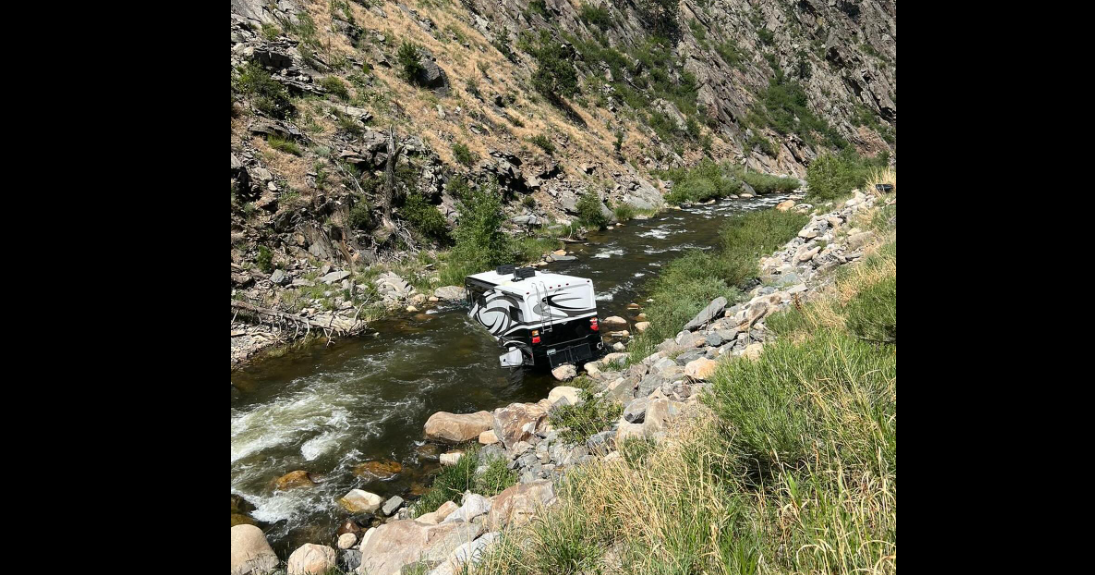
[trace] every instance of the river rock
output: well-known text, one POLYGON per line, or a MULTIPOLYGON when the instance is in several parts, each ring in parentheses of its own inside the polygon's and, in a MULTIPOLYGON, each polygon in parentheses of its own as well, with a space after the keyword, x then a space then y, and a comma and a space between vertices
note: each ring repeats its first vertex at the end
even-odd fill
POLYGON ((253 525, 238 525, 231 528, 231 575, 264 575, 272 572, 277 568, 279 561, 275 553, 268 543, 261 529, 253 525))
POLYGON ((272 284, 283 286, 287 284, 291 281, 288 275, 281 269, 277 269, 270 275, 270 280, 272 284))
POLYGON ((762 353, 763 347, 763 343, 757 342, 747 345, 742 353, 742 356, 748 359, 753 360, 758 359, 762 353))
POLYGON ((574 365, 570 364, 564 364, 553 369, 552 374, 558 381, 568 381, 577 376, 577 371, 574 365))
POLYGON ((609 330, 624 329, 628 328, 628 322, 624 318, 617 316, 610 316, 599 321, 599 326, 609 330))
POLYGON ((491 501, 482 495, 474 494, 469 494, 465 496, 463 505, 443 520, 446 522, 460 522, 458 521, 470 522, 475 518, 488 513, 491 508, 491 501))
POLYGON ((351 275, 349 271, 334 271, 336 272, 331 272, 325 275, 320 280, 326 284, 331 284, 337 282, 341 282, 342 280, 347 278, 351 275))
POLYGON ((650 327, 651 323, 647 321, 642 321, 635 323, 634 328, 637 333, 642 333, 646 331, 650 327))
POLYGON ((314 486, 314 482, 310 478, 307 472, 302 470, 297 470, 286 474, 274 480, 274 489, 280 491, 285 491, 297 488, 314 486))
POLYGON ((456 575, 464 565, 478 565, 489 548, 501 537, 501 533, 493 533, 486 533, 473 541, 462 544, 450 554, 446 561, 429 573, 429 575, 456 575))
POLYGON ((484 411, 468 414, 454 414, 446 412, 438 412, 432 415, 425 424, 425 434, 428 439, 456 443, 461 443, 475 440, 483 432, 492 428, 494 424, 494 419, 491 413, 484 411))
POLYGON ((252 518, 247 515, 238 513, 231 513, 231 526, 234 527, 238 525, 257 525, 257 522, 252 518))
POLYGON ((402 497, 396 495, 387 500, 381 507, 381 511, 384 516, 390 516, 393 514, 403 505, 404 501, 402 497))
POLYGON ((636 399, 627 404, 623 412, 623 417, 626 422, 631 423, 639 424, 643 422, 645 415, 650 403, 650 399, 644 396, 636 399))
POLYGON ((355 514, 370 513, 375 513, 380 507, 384 500, 378 495, 359 489, 353 489, 338 501, 342 506, 350 512, 355 514))
POLYGON ((463 287, 455 286, 445 286, 437 288, 434 292, 434 296, 443 301, 463 301, 466 297, 466 291, 463 287))
POLYGON ((325 575, 331 570, 337 567, 337 551, 331 547, 312 544, 304 544, 290 555, 287 564, 288 575, 325 575))
POLYGON ((561 405, 576 405, 582 402, 581 395, 581 389, 574 387, 564 386, 560 386, 552 389, 548 396, 548 401, 552 406, 561 405))
POLYGON ((352 548, 357 541, 357 536, 353 533, 347 532, 339 535, 337 542, 337 547, 340 549, 348 549, 352 548))
POLYGON ((493 416, 493 428, 501 443, 508 449, 517 443, 532 437, 541 423, 546 419, 548 409, 551 405, 513 403, 506 407, 495 410, 493 416))
POLYGON ((384 481, 392 479, 402 471, 402 465, 394 461, 370 461, 358 465, 353 468, 353 475, 380 480, 384 481))
POLYGON ((651 401, 650 405, 647 410, 644 421, 642 425, 643 433, 646 437, 652 437, 657 433, 665 430, 667 426, 667 422, 678 415, 680 411, 681 403, 662 397, 651 401))
POLYGON ((478 438, 479 443, 483 445, 491 445, 499 443, 499 439, 493 429, 491 429, 481 433, 478 438))
POLYGON ((463 452, 452 452, 448 453, 445 453, 440 456, 440 464, 443 466, 455 466, 463 456, 463 452))
POLYGON ((726 305, 727 301, 724 297, 719 297, 711 302, 689 322, 684 327, 684 331, 693 331, 721 316, 726 305))
POLYGON ((488 528, 494 531, 506 526, 520 526, 526 524, 539 509, 553 504, 556 500, 554 489, 551 481, 542 480, 519 484, 506 489, 495 498, 486 522, 488 528))
POLYGON ((774 208, 779 211, 784 212, 789 210, 795 206, 795 201, 790 199, 779 203, 774 208))
POLYGON ((689 362, 685 366, 685 374, 695 380, 707 380, 714 372, 719 364, 715 361, 704 358, 700 358, 689 362))

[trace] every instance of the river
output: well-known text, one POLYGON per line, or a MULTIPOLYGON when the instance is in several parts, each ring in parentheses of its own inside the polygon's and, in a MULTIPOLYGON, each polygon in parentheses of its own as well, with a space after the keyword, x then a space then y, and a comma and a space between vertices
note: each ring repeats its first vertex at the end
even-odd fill
MULTIPOLYGON (((377 334, 342 340, 329 346, 317 345, 258 362, 232 374, 232 383, 240 392, 233 394, 231 409, 231 493, 244 499, 250 514, 266 531, 268 539, 282 558, 302 543, 331 544, 336 527, 349 516, 336 501, 350 489, 361 488, 385 497, 419 492, 436 466, 430 445, 423 445, 423 424, 434 411, 465 412, 490 410, 515 402, 539 401, 557 384, 548 372, 511 371, 498 365, 499 348, 489 334, 466 317, 464 308, 449 306, 372 323, 377 334), (390 460, 403 464, 403 472, 390 481, 369 481, 352 473, 354 465, 372 460, 390 460), (276 477, 300 468, 322 480, 313 487, 274 493, 269 485, 276 477)), ((627 304, 641 301, 640 288, 662 265, 690 249, 709 249, 717 244, 721 220, 735 212, 769 208, 788 196, 772 195, 753 199, 726 199, 712 205, 667 211, 646 220, 631 220, 622 227, 589 234, 587 243, 566 246, 578 260, 554 263, 542 269, 591 278, 598 296, 599 317, 617 315, 630 319, 627 304)))

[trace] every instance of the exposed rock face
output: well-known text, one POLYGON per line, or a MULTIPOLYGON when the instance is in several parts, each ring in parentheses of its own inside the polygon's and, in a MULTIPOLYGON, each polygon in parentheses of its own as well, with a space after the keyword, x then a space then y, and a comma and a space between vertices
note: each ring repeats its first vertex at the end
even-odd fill
POLYGON ((273 572, 279 563, 278 558, 268 543, 261 529, 253 525, 235 525, 231 529, 231 575, 263 575, 273 572))
POLYGON ((468 414, 454 414, 446 412, 437 412, 428 419, 425 425, 425 432, 427 439, 453 443, 461 443, 477 439, 482 432, 492 429, 494 425, 494 418, 491 413, 484 411, 468 414))

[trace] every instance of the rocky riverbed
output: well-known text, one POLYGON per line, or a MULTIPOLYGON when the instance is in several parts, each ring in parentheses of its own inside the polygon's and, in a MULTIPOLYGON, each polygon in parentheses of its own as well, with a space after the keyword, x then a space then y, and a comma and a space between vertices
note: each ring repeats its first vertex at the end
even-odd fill
MULTIPOLYGON (((807 301, 831 280, 827 271, 862 258, 864 248, 877 240, 873 232, 854 228, 853 217, 874 205, 878 198, 859 193, 829 213, 813 216, 792 241, 760 263, 764 285, 751 291, 745 302, 729 306, 722 297, 713 301, 674 336, 660 343, 654 353, 625 368, 625 353, 615 353, 581 366, 581 373, 592 383, 586 395, 577 387, 557 386, 542 401, 512 403, 493 410, 460 414, 440 412, 430 417, 423 428, 425 438, 451 447, 439 457, 443 465, 457 463, 463 451, 460 444, 480 444, 479 457, 500 457, 519 475, 518 483, 492 498, 469 492, 416 519, 401 496, 384 498, 357 488, 344 495, 343 504, 373 515, 373 525, 366 530, 351 520, 338 531, 337 540, 303 545, 288 556, 288 574, 319 573, 335 568, 371 575, 403 574, 413 567, 431 575, 448 575, 477 560, 503 536, 506 528, 525 523, 540 509, 556 501, 554 483, 569 470, 597 458, 618 458, 617 446, 630 437, 660 440, 676 420, 699 408, 699 399, 719 362, 735 357, 756 358, 771 339, 764 320, 775 311, 807 301), (551 424, 551 411, 589 400, 619 404, 622 415, 604 430, 576 441, 551 424)), ((280 563, 259 528, 248 524, 232 527, 232 573, 267 573, 280 563)), ((781 209, 806 209, 810 207, 781 204, 781 209)), ((575 376, 577 371, 559 374, 563 379, 575 376)))

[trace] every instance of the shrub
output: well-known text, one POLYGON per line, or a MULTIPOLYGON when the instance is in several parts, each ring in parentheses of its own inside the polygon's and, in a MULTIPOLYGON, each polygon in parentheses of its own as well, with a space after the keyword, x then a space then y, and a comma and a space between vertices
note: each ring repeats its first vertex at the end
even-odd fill
POLYGON ((583 4, 580 11, 580 19, 589 25, 598 27, 602 30, 606 30, 611 26, 612 22, 609 12, 606 8, 599 6, 592 6, 588 4, 583 4))
POLYGON ((599 229, 603 229, 607 227, 609 219, 603 212, 603 205, 596 193, 589 192, 580 197, 576 207, 579 215, 579 220, 588 227, 599 229))
POLYGON ((811 110, 805 91, 798 82, 786 78, 782 72, 777 72, 776 77, 770 80, 767 89, 760 94, 750 113, 750 123, 756 126, 768 125, 781 134, 796 134, 809 144, 817 144, 818 140, 814 133, 821 134, 827 146, 843 149, 849 145, 830 124, 811 110))
POLYGON ((521 202, 523 206, 529 209, 533 209, 536 205, 536 200, 531 195, 522 197, 521 202))
POLYGON ((397 55, 399 65, 405 80, 413 84, 417 84, 420 76, 425 73, 425 69, 420 61, 420 50, 418 45, 408 41, 403 41, 400 46, 397 55))
POLYGON ((249 96, 255 108, 268 115, 279 118, 283 118, 292 110, 292 106, 287 89, 273 78, 262 66, 254 62, 250 62, 241 68, 237 83, 237 88, 240 92, 249 96))
POLYGON ((647 30, 651 31, 653 35, 674 41, 680 37, 678 17, 678 0, 637 0, 636 5, 641 23, 647 30))
POLYGON ((566 54, 562 45, 559 41, 554 40, 548 35, 542 35, 538 45, 532 53, 537 63, 537 68, 532 77, 533 87, 544 97, 557 104, 564 98, 572 97, 578 93, 577 72, 572 62, 573 58, 566 54))
POLYGON ((806 179, 809 187, 809 196, 821 200, 832 200, 848 193, 863 184, 865 176, 855 160, 849 154, 839 155, 828 154, 816 159, 808 166, 806 179))
POLYGON ((747 171, 742 174, 742 179, 752 187, 759 193, 764 194, 773 192, 786 193, 799 188, 801 184, 797 178, 789 177, 781 177, 768 174, 764 174, 757 172, 747 171))
POLYGON ((256 264, 261 271, 268 274, 273 272, 274 268, 272 261, 273 253, 267 246, 259 246, 257 255, 255 259, 256 264))
POLYGON ((348 88, 342 80, 334 76, 328 76, 320 80, 320 86, 322 87, 330 93, 342 100, 348 100, 350 96, 348 88))
POLYGON ((457 142, 452 145, 452 150, 456 161, 461 164, 470 167, 478 160, 478 156, 468 148, 465 144, 457 142))
POLYGON ((358 197, 354 202, 354 204, 349 213, 348 224, 351 228, 364 231, 370 229, 372 222, 372 215, 370 206, 364 197, 358 197))
POLYGON ((513 253, 509 238, 502 230, 507 218, 502 210, 502 199, 496 184, 492 183, 473 189, 460 177, 449 181, 449 189, 457 199, 458 220, 453 235, 455 242, 442 273, 442 279, 445 285, 461 284, 467 275, 494 268, 505 263, 509 263, 513 253))
POLYGON ((421 195, 417 193, 409 193, 401 210, 403 216, 417 231, 426 236, 442 243, 446 243, 450 240, 448 227, 445 218, 437 208, 431 204, 421 195))
POLYGON ((635 215, 635 210, 631 205, 624 203, 620 203, 615 206, 613 210, 618 221, 626 221, 632 219, 635 215))
POLYGON ((551 155, 555 153, 556 149, 550 138, 543 134, 539 134, 529 138, 530 142, 544 150, 547 154, 551 155))

